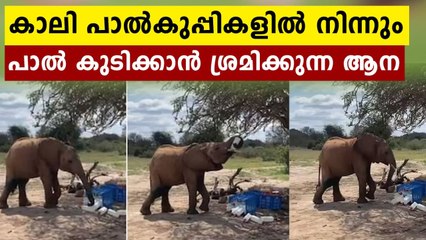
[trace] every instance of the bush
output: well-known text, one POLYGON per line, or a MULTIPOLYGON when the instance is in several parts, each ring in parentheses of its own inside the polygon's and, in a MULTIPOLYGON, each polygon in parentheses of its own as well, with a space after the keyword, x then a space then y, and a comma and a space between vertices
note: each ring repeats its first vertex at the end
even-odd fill
POLYGON ((425 139, 420 140, 418 139, 414 139, 409 141, 405 144, 405 147, 411 150, 413 150, 426 149, 426 143, 425 139))
POLYGON ((111 152, 115 150, 115 147, 113 143, 108 141, 102 141, 97 144, 95 144, 93 145, 93 149, 101 152, 111 152))
POLYGON ((9 151, 10 145, 8 144, 6 145, 0 145, 0 152, 7 153, 9 151))
POLYGON ((126 154, 126 149, 124 148, 125 149, 119 148, 118 150, 118 154, 121 156, 125 156, 126 154))
POLYGON ((325 143, 322 142, 320 142, 316 144, 312 149, 313 150, 322 150, 323 144, 325 143))
POLYGON ((142 152, 138 149, 136 149, 135 151, 134 149, 133 156, 137 156, 141 155, 142 152))
POLYGON ((265 161, 274 161, 278 163, 282 163, 284 166, 284 173, 287 174, 289 173, 289 150, 288 146, 280 146, 278 147, 273 147, 265 148, 262 152, 262 160, 265 161))
POLYGON ((402 145, 402 144, 401 140, 394 138, 390 138, 388 142, 389 147, 392 149, 400 149, 402 145))
POLYGON ((263 150, 264 152, 264 147, 244 147, 237 153, 237 157, 238 156, 245 158, 252 158, 261 157, 262 155, 263 150))
POLYGON ((139 155, 140 158, 151 158, 153 156, 154 152, 154 150, 148 150, 141 152, 139 155))

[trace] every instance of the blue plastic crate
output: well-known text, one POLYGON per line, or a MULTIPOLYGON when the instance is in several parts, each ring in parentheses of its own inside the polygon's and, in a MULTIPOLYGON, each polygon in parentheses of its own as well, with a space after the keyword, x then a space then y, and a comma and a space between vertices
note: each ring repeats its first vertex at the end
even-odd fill
POLYGON ((260 206, 258 206, 262 209, 278 210, 282 208, 283 197, 279 195, 278 195, 263 193, 260 198, 260 206))
POLYGON ((235 202, 239 202, 244 203, 246 209, 246 213, 254 214, 256 211, 259 205, 259 200, 261 193, 258 191, 251 191, 243 193, 240 194, 236 194, 229 197, 228 202, 230 203, 235 202))
POLYGON ((125 203, 126 199, 126 194, 125 189, 119 186, 116 189, 116 201, 121 203, 125 203))
POLYGON ((93 194, 101 197, 102 199, 103 206, 108 207, 106 208, 111 208, 115 202, 116 190, 114 186, 106 185, 100 185, 102 186, 94 187, 93 190, 93 194))
POLYGON ((415 182, 424 186, 424 197, 426 197, 426 181, 422 180, 416 180, 413 182, 415 182))
POLYGON ((398 186, 397 187, 397 192, 399 192, 406 191, 411 193, 413 201, 417 203, 421 203, 423 199, 426 195, 426 181, 420 181, 416 180, 409 183, 402 184, 398 186))

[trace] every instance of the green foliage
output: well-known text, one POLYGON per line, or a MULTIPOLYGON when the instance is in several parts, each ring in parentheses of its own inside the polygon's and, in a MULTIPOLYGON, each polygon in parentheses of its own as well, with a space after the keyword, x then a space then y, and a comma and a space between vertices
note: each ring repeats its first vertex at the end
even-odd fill
POLYGON ((13 142, 20 138, 25 137, 29 137, 29 131, 26 127, 20 126, 13 125, 15 126, 10 126, 8 129, 8 134, 12 141, 13 142))
POLYGON ((290 131, 290 146, 292 146, 306 148, 315 150, 316 149, 321 149, 326 139, 324 133, 317 131, 314 129, 307 127, 305 127, 300 130, 292 129, 290 131))
POLYGON ((295 146, 300 147, 307 148, 309 144, 313 145, 312 140, 309 135, 301 131, 294 129, 290 129, 290 146, 295 146))
POLYGON ((305 127, 300 130, 303 134, 304 133, 310 137, 308 138, 310 138, 316 142, 322 141, 326 138, 325 137, 324 133, 321 132, 309 127, 305 127))
POLYGON ((281 146, 277 147, 274 147, 264 148, 261 154, 262 160, 265 161, 274 161, 276 162, 284 165, 284 173, 287 174, 289 173, 289 148, 286 146, 281 146))
POLYGON ((6 133, 0 133, 0 146, 6 145, 10 145, 10 138, 8 134, 6 133))
POLYGON ((55 123, 51 123, 55 125, 49 126, 42 126, 36 134, 37 137, 52 137, 60 140, 64 142, 68 142, 72 144, 72 145, 76 145, 79 139, 81 134, 81 130, 76 124, 71 121, 65 121, 67 122, 55 123))
POLYGON ((115 148, 114 144, 108 141, 103 141, 101 142, 95 143, 92 145, 92 149, 97 151, 104 152, 108 152, 115 148))
POLYGON ((8 144, 0 145, 0 152, 6 153, 7 152, 8 152, 11 145, 7 143, 8 144))
POLYGON ((134 133, 130 133, 128 139, 128 152, 129 156, 151 158, 156 148, 156 144, 154 142, 151 138, 145 138, 138 134, 134 133))
POLYGON ((337 125, 325 125, 324 128, 324 136, 325 134, 326 138, 337 137, 344 137, 345 135, 344 131, 342 127, 337 125))
POLYGON ((225 137, 221 129, 221 124, 219 124, 215 122, 204 122, 197 125, 190 131, 185 132, 179 141, 181 145, 188 145, 192 143, 215 142, 221 142, 223 141, 225 137))
POLYGON ((95 133, 99 133, 108 128, 122 122, 126 117, 126 82, 43 82, 37 83, 39 88, 28 95, 31 113, 36 122, 35 127, 48 126, 57 126, 57 123, 61 123, 69 121, 78 126, 84 126, 85 130, 90 130, 95 133))
POLYGON ((260 140, 256 139, 255 140, 251 139, 246 139, 245 141, 244 139, 244 143, 243 147, 261 147, 265 146, 265 143, 260 140))
POLYGON ((242 150, 241 148, 237 154, 237 156, 244 158, 252 158, 261 157, 263 152, 265 148, 263 147, 243 147, 242 150))
POLYGON ((173 144, 173 140, 171 134, 167 132, 166 132, 157 131, 152 133, 152 139, 154 143, 157 147, 166 144, 173 144))
POLYGON ((266 133, 266 143, 269 144, 276 146, 285 145, 288 143, 288 131, 282 128, 272 128, 271 130, 266 133))
POLYGON ((393 130, 389 123, 389 120, 383 118, 379 116, 369 116, 359 125, 355 127, 354 128, 351 133, 352 137, 363 133, 370 133, 380 137, 386 140, 387 140, 391 137, 393 130))
POLYGON ((169 87, 175 90, 183 92, 183 94, 173 100, 174 115, 177 123, 181 128, 182 132, 189 131, 198 125, 207 122, 222 123, 225 131, 231 134, 243 134, 247 135, 271 124, 276 124, 281 128, 288 129, 289 123, 288 119, 289 89, 289 82, 218 82, 178 82, 169 84, 169 87))
POLYGON ((399 129, 408 132, 426 123, 426 84, 424 70, 424 64, 419 64, 406 73, 406 81, 396 84, 392 82, 354 82, 346 83, 351 90, 343 96, 345 113, 350 120, 352 125, 357 125, 362 124, 370 118, 375 118, 379 115, 381 119, 385 119, 393 129, 399 129))
POLYGON ((426 139, 418 140, 420 139, 414 139, 409 141, 404 144, 404 147, 411 150, 415 150, 426 149, 426 139))

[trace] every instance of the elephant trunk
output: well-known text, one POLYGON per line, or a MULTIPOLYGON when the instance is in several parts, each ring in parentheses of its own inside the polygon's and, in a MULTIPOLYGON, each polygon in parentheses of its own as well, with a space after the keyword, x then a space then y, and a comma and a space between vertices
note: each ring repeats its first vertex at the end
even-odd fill
POLYGON ((83 184, 83 186, 86 192, 86 195, 89 200, 89 206, 95 205, 94 204, 94 199, 92 191, 92 187, 90 185, 86 176, 85 175, 83 169, 81 172, 77 173, 78 176, 81 180, 83 184))
POLYGON ((385 185, 384 188, 385 186, 386 191, 388 191, 389 187, 393 185, 393 176, 395 172, 396 168, 396 162, 394 157, 392 153, 392 160, 389 162, 390 168, 385 185))
POLYGON ((228 146, 228 152, 233 152, 231 153, 237 152, 237 150, 241 148, 243 145, 243 140, 242 138, 238 136, 235 136, 231 138, 226 142, 228 146))

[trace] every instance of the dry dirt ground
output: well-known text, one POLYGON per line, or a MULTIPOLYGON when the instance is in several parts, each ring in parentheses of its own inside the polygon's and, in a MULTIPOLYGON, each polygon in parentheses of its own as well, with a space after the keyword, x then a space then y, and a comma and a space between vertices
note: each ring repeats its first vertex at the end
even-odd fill
MULTIPOLYGON (((128 181, 128 189, 129 193, 128 200, 129 204, 128 209, 128 232, 129 240, 151 239, 217 239, 225 240, 230 239, 288 239, 288 216, 282 216, 277 222, 260 225, 253 223, 243 223, 242 217, 233 217, 226 213, 226 204, 218 204, 216 200, 211 200, 209 213, 202 213, 198 215, 187 215, 188 199, 187 189, 185 185, 176 186, 171 189, 169 198, 171 203, 175 210, 175 213, 161 213, 161 209, 160 198, 151 207, 152 215, 148 216, 141 215, 139 211, 143 200, 144 200, 149 192, 149 177, 148 172, 143 172, 142 174, 129 176, 128 181)), ((213 188, 214 181, 214 177, 218 177, 220 182, 219 187, 226 187, 229 178, 236 170, 222 170, 217 172, 212 172, 206 173, 206 186, 209 191, 213 188)), ((251 176, 252 182, 239 185, 245 189, 256 184, 269 184, 278 187, 288 187, 288 182, 264 178, 266 177, 255 177, 251 176)))
MULTIPOLYGON (((87 240, 91 239, 96 240, 104 239, 121 240, 126 240, 126 220, 122 217, 119 219, 109 216, 98 216, 95 214, 82 211, 80 208, 83 198, 78 198, 64 190, 58 204, 57 209, 43 209, 44 193, 42 184, 39 178, 35 178, 30 180, 27 186, 27 195, 32 204, 30 207, 18 207, 18 191, 11 195, 8 200, 9 208, 1 210, 0 215, 0 239, 33 240, 33 239, 54 240, 60 239, 67 240, 87 240)), ((59 179, 61 185, 67 185, 70 181, 71 177, 70 173, 60 172, 59 179)), ((1 189, 3 189, 5 176, 4 167, 1 167, 0 178, 1 189)), ((111 179, 110 177, 104 177, 98 181, 102 182, 111 179)), ((106 171, 116 177, 121 174, 106 171)), ((100 164, 97 169, 105 171, 100 164)), ((91 167, 84 165, 85 170, 91 167)), ((94 174, 97 174, 95 169, 94 174)))
MULTIPOLYGON (((323 195, 324 204, 315 206, 312 201, 317 182, 318 166, 303 167, 295 166, 291 166, 291 178, 290 215, 291 219, 290 226, 290 239, 296 239, 385 239, 389 240, 394 239, 426 239, 426 213, 419 211, 410 211, 408 207, 399 205, 395 206, 388 202, 393 199, 393 193, 388 194, 385 190, 377 189, 376 194, 376 199, 366 204, 357 204, 356 201, 358 197, 358 183, 355 175, 342 178, 340 184, 342 193, 347 201, 334 203, 332 201, 332 189, 330 189, 323 195)), ((373 164, 372 167, 373 178, 377 181, 381 179, 382 170, 386 165, 373 164)), ((426 167, 408 163, 407 167, 426 171, 426 167)), ((412 174, 408 176, 414 177, 420 174, 412 174)))

